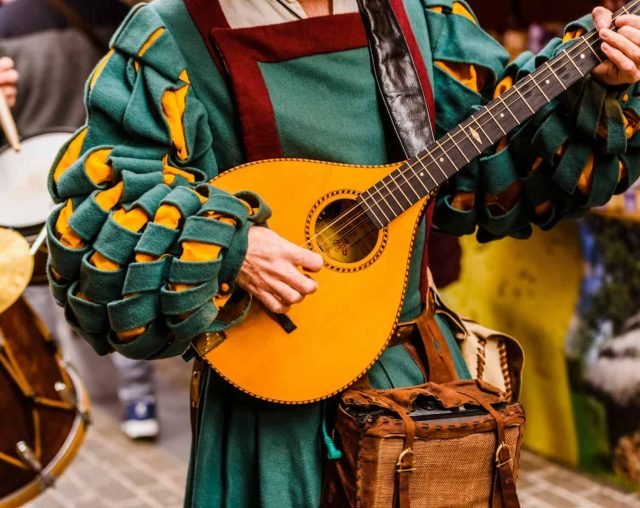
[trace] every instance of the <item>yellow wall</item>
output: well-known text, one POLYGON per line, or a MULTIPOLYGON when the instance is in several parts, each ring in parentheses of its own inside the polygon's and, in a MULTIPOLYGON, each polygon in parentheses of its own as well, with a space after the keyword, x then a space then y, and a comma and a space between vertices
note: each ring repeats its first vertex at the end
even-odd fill
POLYGON ((577 301, 582 271, 582 266, 577 227, 575 223, 565 223, 548 232, 536 231, 531 239, 526 241, 507 239, 484 245, 478 244, 473 237, 462 238, 463 254, 461 279, 443 292, 445 299, 458 311, 473 318, 486 325, 506 332, 516 337, 524 347, 526 358, 523 397, 527 413, 526 445, 534 451, 575 466, 579 456, 565 358, 565 338, 577 301))

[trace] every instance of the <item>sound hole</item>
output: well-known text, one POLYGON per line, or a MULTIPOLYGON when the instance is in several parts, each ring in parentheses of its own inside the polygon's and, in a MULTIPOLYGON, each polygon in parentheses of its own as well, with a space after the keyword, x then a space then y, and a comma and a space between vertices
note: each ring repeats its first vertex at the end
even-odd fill
POLYGON ((330 203, 319 213, 314 232, 319 247, 324 254, 336 262, 345 263, 353 263, 361 261, 371 254, 376 247, 380 233, 368 217, 354 200, 346 199, 340 199, 330 203))

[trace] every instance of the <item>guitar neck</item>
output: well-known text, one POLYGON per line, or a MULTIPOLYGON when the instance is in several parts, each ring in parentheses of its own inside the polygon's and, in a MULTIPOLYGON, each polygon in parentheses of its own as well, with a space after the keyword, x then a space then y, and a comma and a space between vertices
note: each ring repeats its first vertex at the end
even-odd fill
MULTIPOLYGON (((600 40, 597 30, 593 30, 576 40, 559 54, 478 111, 429 147, 407 161, 403 165, 360 195, 357 201, 369 218, 380 229, 426 196, 434 194, 440 186, 452 177, 461 169, 479 156, 590 72, 606 58, 600 48, 600 40)), ((635 14, 640 11, 640 0, 633 0, 617 11, 613 18, 626 14, 635 14)))

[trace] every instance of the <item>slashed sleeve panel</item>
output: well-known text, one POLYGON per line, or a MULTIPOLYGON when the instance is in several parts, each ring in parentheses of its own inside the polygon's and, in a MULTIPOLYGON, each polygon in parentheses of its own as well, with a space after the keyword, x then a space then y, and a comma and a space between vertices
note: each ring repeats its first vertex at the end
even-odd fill
MULTIPOLYGON (((458 235, 476 233, 481 242, 508 236, 525 239, 531 234, 533 224, 547 230, 563 218, 578 217, 592 207, 605 204, 614 194, 624 192, 640 174, 640 137, 636 135, 640 125, 640 86, 607 87, 587 76, 542 109, 531 119, 504 139, 493 149, 463 169, 438 195, 434 221, 437 227, 448 233, 458 235)), ((440 135, 450 130, 480 107, 507 90, 515 83, 568 47, 572 40, 594 27, 589 15, 568 26, 564 39, 554 39, 537 55, 527 52, 509 64, 507 52, 479 27, 470 7, 463 1, 423 0, 434 57, 434 85, 437 102, 437 127, 440 135)))
POLYGON ((86 87, 87 122, 63 149, 50 172, 49 191, 60 205, 48 220, 49 276, 57 302, 64 305, 68 321, 102 355, 115 350, 131 358, 160 358, 184 353, 194 336, 209 330, 220 330, 231 324, 218 321, 219 310, 234 294, 233 282, 246 253, 248 227, 267 218, 269 209, 253 194, 230 195, 206 183, 217 174, 212 137, 204 107, 191 87, 188 71, 175 41, 152 9, 142 6, 134 10, 114 38, 111 50, 97 66, 86 87))

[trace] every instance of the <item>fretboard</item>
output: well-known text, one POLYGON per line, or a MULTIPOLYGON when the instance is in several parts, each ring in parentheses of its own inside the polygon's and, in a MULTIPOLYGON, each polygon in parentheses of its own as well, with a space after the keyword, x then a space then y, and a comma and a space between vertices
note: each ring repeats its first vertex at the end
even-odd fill
MULTIPOLYGON (((420 153, 407 161, 399 168, 360 195, 358 202, 376 226, 382 228, 424 197, 435 193, 439 187, 465 166, 484 152, 587 74, 606 58, 600 48, 601 42, 597 31, 593 30, 576 40, 553 59, 544 64, 420 153)), ((640 9, 640 0, 633 0, 616 12, 614 18, 624 14, 636 14, 640 9)))

